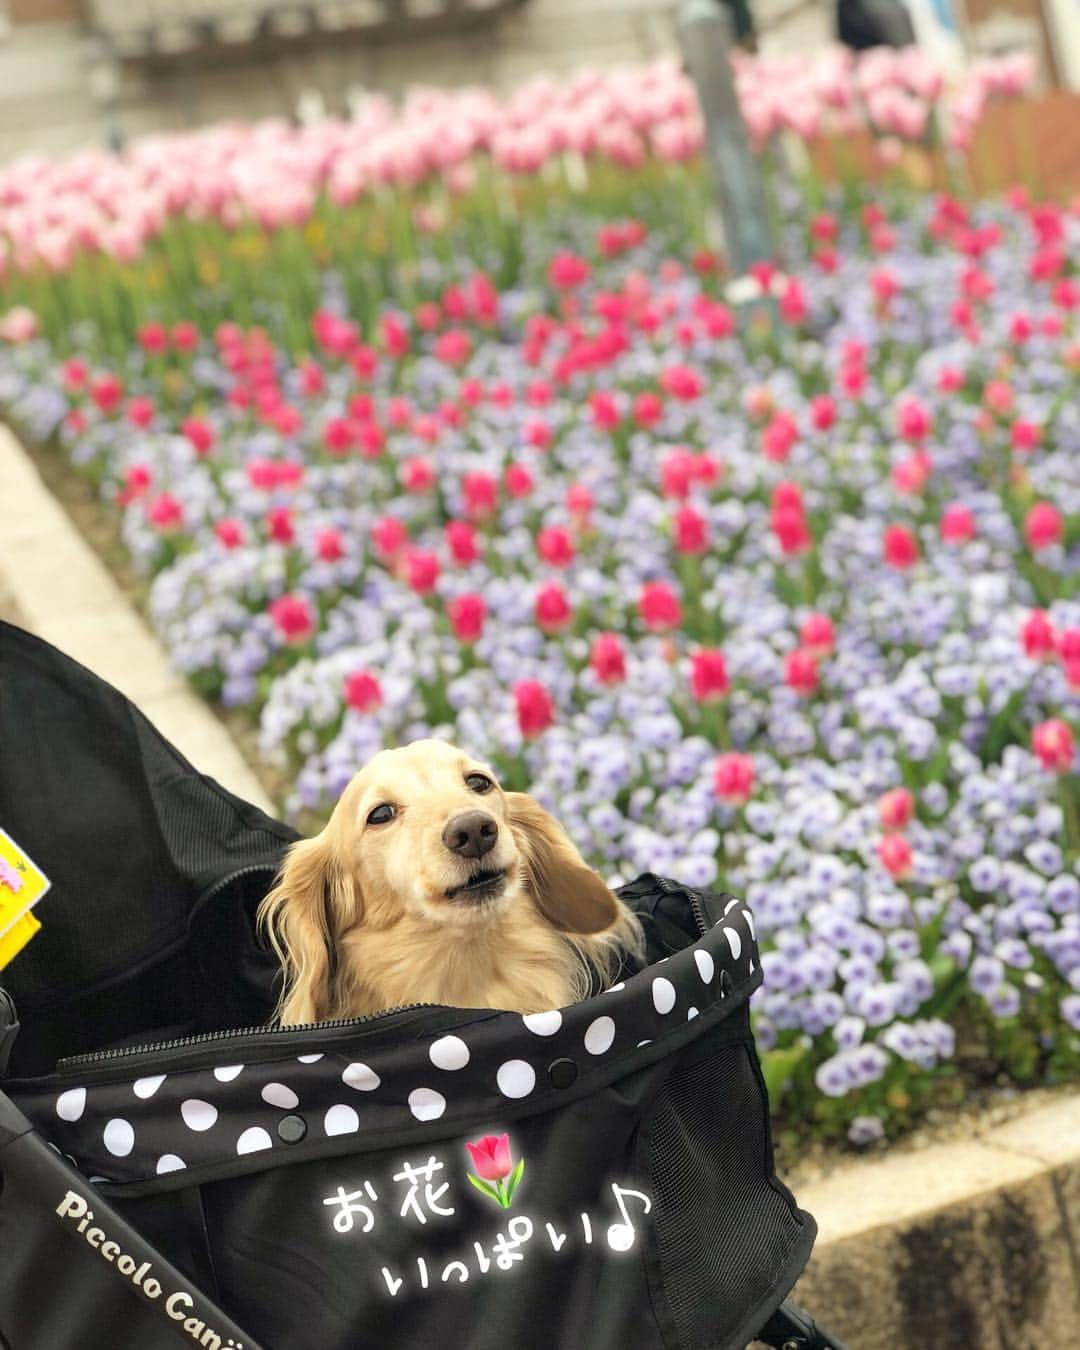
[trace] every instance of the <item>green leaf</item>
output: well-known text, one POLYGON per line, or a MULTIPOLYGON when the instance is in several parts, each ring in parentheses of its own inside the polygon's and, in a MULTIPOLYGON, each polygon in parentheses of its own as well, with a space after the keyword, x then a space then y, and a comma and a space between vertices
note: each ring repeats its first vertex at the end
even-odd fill
POLYGON ((807 1053, 807 1047, 801 1045, 783 1049, 774 1049, 766 1052, 761 1058, 761 1066, 771 1108, 777 1109, 788 1082, 807 1053))
POLYGON ((524 1158, 521 1158, 507 1179, 506 1184, 507 1201, 511 1200, 522 1178, 525 1162, 524 1158))
POLYGON ((492 1184, 481 1179, 470 1173, 467 1173, 467 1179, 477 1189, 491 1198, 501 1203, 500 1197, 496 1189, 492 1184))
POLYGON ((1003 750, 1010 739, 1011 722, 1023 703, 1027 693, 1026 687, 1013 692, 1004 705, 995 715, 988 726, 980 753, 980 757, 984 765, 989 765, 999 761, 1003 750))

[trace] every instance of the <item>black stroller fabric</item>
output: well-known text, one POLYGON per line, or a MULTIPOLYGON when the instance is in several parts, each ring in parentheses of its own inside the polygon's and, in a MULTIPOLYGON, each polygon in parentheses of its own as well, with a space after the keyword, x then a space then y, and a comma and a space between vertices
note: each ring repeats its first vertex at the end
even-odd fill
POLYGON ((793 1285, 809 1254, 816 1227, 775 1177, 764 1088, 749 1027, 748 998, 761 979, 751 915, 741 902, 646 874, 620 892, 641 917, 649 941, 647 964, 581 1004, 531 1015, 419 1005, 368 1018, 282 1031, 265 1025, 277 996, 277 966, 255 937, 254 911, 294 833, 196 773, 121 695, 41 641, 0 625, 0 823, 54 881, 39 910, 44 929, 2 975, 22 1022, 2 1085, 58 1179, 35 1189, 0 1142, 0 1331, 15 1350, 111 1350, 185 1343, 240 1350, 426 1350, 435 1344, 472 1350, 540 1348, 737 1350, 753 1337, 793 1285), (69 1260, 86 1263, 87 1233, 110 1234, 106 1211, 148 1249, 158 1297, 100 1259, 100 1278, 130 1299, 132 1324, 113 1316, 103 1340, 88 1334, 83 1297, 36 1332, 27 1290, 63 1289, 69 1260))

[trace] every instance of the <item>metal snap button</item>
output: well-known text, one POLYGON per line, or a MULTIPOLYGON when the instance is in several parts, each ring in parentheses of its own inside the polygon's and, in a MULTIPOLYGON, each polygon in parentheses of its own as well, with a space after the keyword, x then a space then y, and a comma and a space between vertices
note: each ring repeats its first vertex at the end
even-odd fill
POLYGON ((561 1088, 567 1088, 577 1079, 578 1069, 575 1062, 567 1058, 561 1058, 552 1062, 548 1069, 549 1080, 554 1087, 561 1088))
POLYGON ((298 1143, 306 1136, 307 1130, 306 1122, 302 1116, 294 1114, 283 1116, 277 1125, 277 1132, 280 1139, 286 1143, 298 1143))

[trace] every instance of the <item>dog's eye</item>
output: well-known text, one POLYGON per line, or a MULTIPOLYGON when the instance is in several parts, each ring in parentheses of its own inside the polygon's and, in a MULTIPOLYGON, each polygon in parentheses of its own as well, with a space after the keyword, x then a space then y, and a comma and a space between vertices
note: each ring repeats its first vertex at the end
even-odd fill
POLYGON ((395 816, 395 808, 391 805, 387 803, 382 803, 373 808, 369 813, 367 819, 367 824, 380 825, 388 822, 395 816))
POLYGON ((473 791, 479 794, 483 794, 489 792, 494 786, 490 778, 483 774, 479 773, 471 773, 465 777, 466 785, 473 791))

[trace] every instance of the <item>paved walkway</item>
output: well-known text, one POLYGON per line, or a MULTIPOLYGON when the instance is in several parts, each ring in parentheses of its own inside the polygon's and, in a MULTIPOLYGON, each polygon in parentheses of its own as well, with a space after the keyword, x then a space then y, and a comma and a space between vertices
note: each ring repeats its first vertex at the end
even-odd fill
POLYGON ((196 767, 230 790, 274 814, 274 809, 256 778, 217 719, 169 667, 165 652, 39 477, 38 472, 12 433, 0 424, 0 500, 5 508, 0 532, 0 617, 38 634, 124 692, 196 767))

